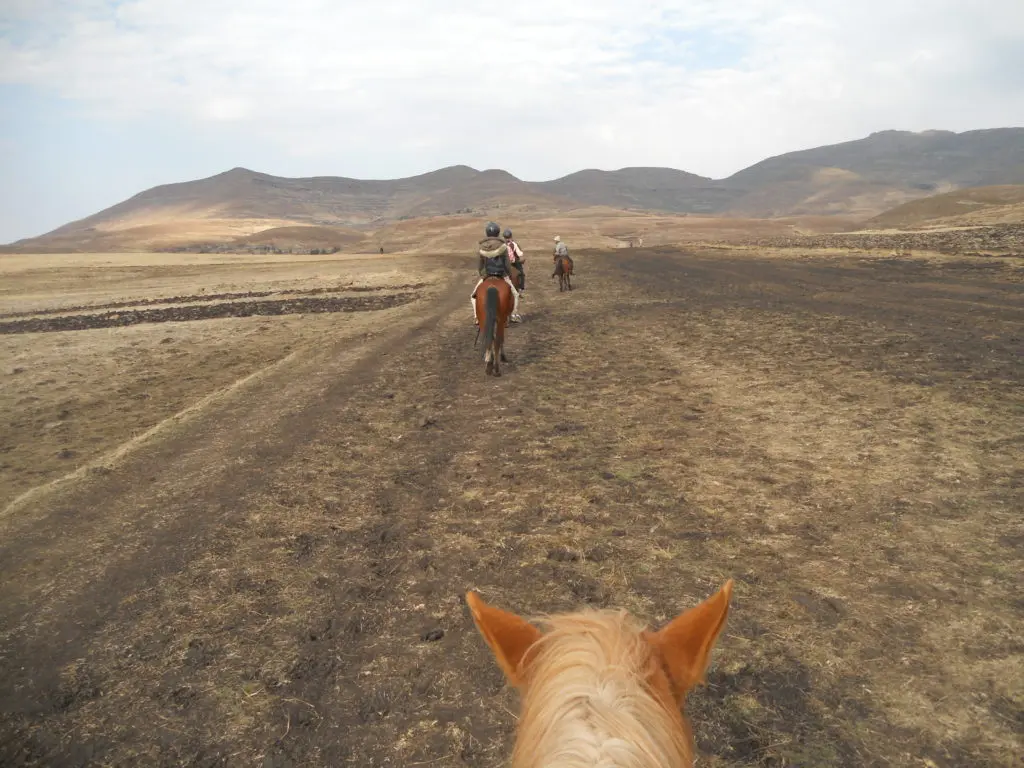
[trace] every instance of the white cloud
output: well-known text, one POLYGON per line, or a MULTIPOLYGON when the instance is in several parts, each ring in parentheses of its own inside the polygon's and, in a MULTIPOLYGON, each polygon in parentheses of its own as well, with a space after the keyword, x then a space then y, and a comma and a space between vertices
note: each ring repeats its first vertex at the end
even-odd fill
POLYGON ((305 164, 322 157, 321 171, 380 177, 462 162, 481 167, 504 167, 525 178, 547 178, 586 166, 669 165, 713 176, 723 176, 770 154, 853 138, 881 129, 969 128, 1024 124, 1024 78, 1019 74, 1024 38, 1024 3, 1019 0, 857 0, 700 0, 665 2, 606 0, 523 0, 502 5, 475 0, 176 0, 6 0, 0 15, 0 82, 45 86, 114 119, 148 114, 169 115, 201 131, 229 129, 271 139, 305 164), (740 48, 702 68, 698 54, 722 41, 740 48), (694 56, 665 44, 672 39, 693 47, 694 56))

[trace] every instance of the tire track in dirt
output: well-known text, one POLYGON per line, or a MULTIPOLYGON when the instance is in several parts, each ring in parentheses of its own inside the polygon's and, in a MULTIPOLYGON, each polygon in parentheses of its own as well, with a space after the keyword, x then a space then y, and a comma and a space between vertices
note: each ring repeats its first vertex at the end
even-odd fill
MULTIPOLYGON (((256 574, 276 572, 259 564, 272 556, 271 543, 288 542, 305 567, 324 574, 315 605, 304 611, 293 657, 280 669, 269 659, 258 679, 276 694, 278 711, 249 734, 268 766, 351 761, 365 765, 394 749, 385 733, 402 740, 394 726, 441 713, 447 727, 430 730, 406 757, 426 759, 453 748, 472 765, 493 765, 509 733, 508 723, 451 710, 451 701, 466 698, 465 680, 416 661, 425 648, 439 649, 456 639, 460 654, 476 659, 492 694, 509 695, 461 611, 465 575, 447 542, 461 539, 467 526, 482 523, 483 501, 445 498, 465 469, 450 466, 455 457, 469 455, 488 482, 510 493, 513 477, 505 465, 515 453, 499 435, 477 439, 476 421, 493 430, 523 412, 508 395, 526 366, 542 364, 551 351, 545 325, 534 318, 510 332, 508 375, 500 380, 486 378, 463 309, 462 289, 457 287, 454 316, 402 352, 391 352, 333 412, 333 418, 290 455, 279 452, 262 460, 267 476, 247 493, 242 506, 260 511, 255 531, 240 510, 221 509, 207 527, 248 548, 245 561, 255 566, 252 576, 233 576, 232 590, 254 591, 272 614, 271 604, 297 605, 306 596, 256 574), (380 655, 384 643, 389 666, 401 676, 389 682, 366 674, 365 661, 380 655), (322 508, 330 523, 319 525, 304 516, 293 534, 283 534, 298 513, 322 508), (291 725, 300 740, 269 737, 280 721, 291 725), (443 607, 435 619, 416 611, 415 600, 443 607), (438 687, 445 690, 448 715, 436 710, 438 687), (443 627, 445 640, 434 646, 429 639, 443 627), (457 515, 445 514, 454 501, 457 515), (318 570, 316 558, 328 558, 318 570)), ((48 711, 55 700, 76 721, 108 705, 121 713, 149 695, 159 701, 187 701, 188 739, 176 739, 168 764, 190 763, 201 752, 208 761, 234 747, 219 745, 224 728, 195 691, 195 677, 219 652, 209 630, 190 640, 183 656, 201 666, 167 685, 134 669, 132 679, 149 685, 129 694, 110 693, 129 673, 110 676, 120 654, 149 659, 166 652, 168 626, 155 626, 159 614, 173 614, 189 601, 170 582, 205 579, 193 556, 171 568, 161 561, 162 580, 146 585, 140 600, 110 614, 81 637, 73 655, 87 660, 71 677, 31 686, 46 695, 35 712, 25 712, 18 730, 24 739, 28 723, 41 718, 47 737, 32 736, 26 748, 38 751, 59 743, 51 756, 59 764, 82 752, 125 755, 129 744, 149 755, 152 744, 101 715, 71 736, 48 711)), ((188 544, 190 551, 229 554, 230 543, 218 548, 201 530, 188 544)), ((231 636, 244 637, 257 629, 245 618, 232 621, 231 636)), ((169 528, 158 533, 164 543, 180 540, 181 532, 169 528)), ((474 557, 475 571, 490 582, 487 566, 474 557)), ((573 573, 573 563, 556 566, 564 575, 573 573)), ((96 601, 93 594, 78 596, 83 605, 96 601)))
POLYGON ((0 663, 0 707, 9 712, 47 711, 58 688, 57 671, 76 656, 100 628, 142 609, 143 600, 125 609, 123 598, 143 594, 168 575, 183 568, 196 548, 208 543, 209 534, 245 510, 246 498, 266 484, 267 468, 278 466, 309 440, 345 399, 374 378, 382 355, 398 355, 464 299, 464 287, 451 283, 439 297, 431 295, 429 308, 422 320, 412 314, 424 304, 413 304, 402 323, 378 334, 354 361, 345 360, 349 344, 325 345, 213 408, 205 420, 193 421, 157 444, 143 446, 114 470, 101 469, 74 487, 61 489, 3 521, 5 535, 0 546, 0 626, 6 652, 0 663))
MULTIPOLYGON (((532 428, 554 411, 544 400, 555 379, 571 389, 589 376, 582 360, 569 379, 546 364, 564 342, 586 357, 600 337, 595 308, 555 297, 534 295, 524 306, 527 323, 510 331, 507 375, 500 380, 487 379, 460 315, 408 365, 424 373, 413 392, 401 387, 401 373, 385 370, 374 388, 352 402, 348 423, 374 422, 382 448, 397 440, 392 458, 377 450, 373 492, 359 491, 365 479, 321 464, 318 477, 337 477, 327 488, 306 487, 299 505, 309 507, 320 494, 347 499, 348 511, 364 509, 358 521, 348 520, 341 538, 321 537, 323 562, 347 563, 318 626, 302 646, 299 659, 280 691, 281 698, 313 703, 317 716, 300 737, 272 742, 264 758, 274 765, 337 764, 424 764, 502 766, 512 727, 504 713, 516 705, 463 608, 462 593, 470 586, 500 584, 511 593, 547 590, 560 583, 564 609, 578 601, 605 605, 610 594, 565 551, 544 546, 539 563, 523 569, 522 557, 533 556, 520 541, 538 527, 557 528, 561 519, 543 505, 550 491, 517 461, 530 446, 521 444, 532 428), (382 399, 390 404, 393 420, 378 411, 382 399), (572 328, 559 332, 558 324, 572 316, 572 328), (545 389, 540 395, 531 390, 540 381, 545 389)), ((353 467, 355 456, 335 456, 335 467, 353 467)), ((349 430, 338 430, 324 439, 345 443, 349 430)), ((555 416, 554 435, 573 431, 555 416)), ((368 451, 366 437, 354 445, 355 455, 368 451)), ((599 550, 587 550, 597 560, 599 550)))
MULTIPOLYGON (((389 350, 364 369, 353 372, 326 394, 326 405, 313 409, 320 415, 328 411, 332 418, 313 429, 304 417, 302 430, 290 429, 282 447, 245 462, 263 468, 253 484, 208 480, 213 486, 179 488, 159 506, 167 506, 194 489, 202 496, 190 509, 176 510, 177 517, 192 518, 212 496, 220 502, 214 518, 197 527, 194 522, 160 526, 151 539, 132 547, 133 557, 117 567, 121 574, 104 574, 103 582, 75 596, 70 612, 33 627, 34 641, 45 633, 53 636, 52 647, 15 647, 15 655, 34 663, 17 678, 36 698, 34 706, 22 707, 20 750, 45 750, 48 743, 62 745, 50 757, 62 762, 83 751, 101 755, 118 729, 116 721, 104 724, 109 736, 73 741, 56 726, 44 739, 24 738, 27 723, 52 711, 91 705, 101 687, 105 692, 116 684, 94 670, 116 666, 113 648, 123 654, 123 642, 139 632, 137 627, 163 611, 174 612, 174 600, 160 594, 167 582, 187 573, 197 553, 219 550, 209 537, 216 529, 232 532, 244 526, 244 509, 279 507, 284 518, 295 505, 295 493, 308 497, 317 480, 303 458, 331 452, 326 444, 360 431, 382 396, 388 412, 404 408, 415 422, 394 461, 383 459, 373 468, 368 518, 344 536, 347 579, 340 597, 327 603, 336 606, 354 593, 363 607, 390 594, 403 568, 403 551, 416 544, 415 530, 427 526, 422 517, 436 507, 438 484, 453 453, 451 444, 433 439, 437 433, 472 433, 467 422, 476 416, 451 408, 460 388, 498 384, 484 377, 482 363, 466 366, 467 354, 478 360, 479 349, 469 352, 473 333, 464 316, 464 287, 451 289, 442 309, 415 330, 421 331, 455 309, 456 319, 434 333, 414 333, 400 345, 374 345, 389 350), (70 683, 55 674, 62 661, 85 657, 90 673, 74 672, 70 683), (159 574, 145 574, 145 585, 129 583, 141 574, 139 549, 158 566, 159 574), (83 627, 68 628, 85 607, 102 613, 83 627), (424 403, 444 410, 438 427, 433 416, 417 416, 424 403), (190 556, 169 557, 166 549, 187 540, 190 556), (301 473, 301 490, 290 487, 290 475, 301 473), (223 500, 236 490, 242 502, 234 505, 223 500), (127 607, 117 605, 124 597, 142 594, 127 607), (388 516, 400 508, 402 521, 393 523, 388 516), (415 371, 416 387, 408 386, 409 371, 415 371), (331 396, 344 385, 348 397, 331 396), (405 459, 415 455, 414 467, 405 459)), ((331 701, 331 691, 322 689, 316 672, 334 668, 334 662, 302 655, 288 669, 288 700, 331 701)), ((307 633, 315 639, 330 639, 338 629, 350 640, 349 655, 359 655, 358 639, 382 621, 362 608, 343 607, 342 618, 307 633)), ((373 722, 380 707, 393 707, 387 692, 376 692, 368 702, 350 702, 347 696, 340 697, 342 712, 334 721, 344 722, 352 711, 365 723, 373 722)), ((351 753, 352 740, 342 741, 325 731, 326 740, 316 739, 302 745, 305 753, 339 757, 339 744, 351 753)), ((144 657, 158 652, 163 639, 132 644, 131 655, 144 657)), ((256 589, 265 596, 272 589, 243 576, 234 588, 256 589)), ((201 641, 185 653, 201 660, 211 651, 201 641)), ((314 549, 319 541, 305 532, 300 537, 300 548, 314 549)), ((198 735, 208 727, 201 716, 191 724, 198 735)), ((183 759, 194 738, 175 748, 183 759)), ((365 481, 350 464, 343 475, 365 481)), ((346 498, 350 509, 360 506, 353 493, 346 498)), ((365 450, 373 435, 362 435, 359 444, 365 450)), ((110 496, 110 487, 97 488, 96 496, 110 496)), ((216 742, 219 732, 207 733, 205 743, 216 742)), ((322 477, 336 478, 340 471, 327 469, 322 477)), ((302 708, 284 715, 302 720, 302 708)), ((9 543, 23 550, 24 540, 9 543)), ((356 678, 348 690, 359 691, 356 678)))

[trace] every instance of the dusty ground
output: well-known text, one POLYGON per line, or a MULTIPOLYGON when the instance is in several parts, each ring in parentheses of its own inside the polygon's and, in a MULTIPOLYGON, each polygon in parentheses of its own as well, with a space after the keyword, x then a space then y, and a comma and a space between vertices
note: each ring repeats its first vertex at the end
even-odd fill
POLYGON ((1019 259, 891 259, 636 250, 578 255, 574 293, 559 294, 541 259, 533 260, 522 326, 511 328, 505 378, 485 378, 465 296, 473 275, 454 260, 433 260, 426 269, 406 262, 194 263, 114 279, 98 264, 45 295, 46 276, 29 272, 4 280, 3 313, 160 298, 196 297, 200 283, 213 294, 339 288, 364 280, 381 294, 414 293, 414 302, 372 311, 218 319, 0 336, 3 418, 21 425, 4 435, 0 553, 0 763, 5 765, 362 766, 499 766, 510 750, 516 706, 460 599, 475 586, 495 603, 528 613, 595 605, 624 606, 656 624, 704 598, 729 576, 737 579, 734 609, 708 682, 688 701, 705 766, 1011 766, 1024 751, 1024 667, 1021 653, 1024 444, 1024 286, 1019 259))

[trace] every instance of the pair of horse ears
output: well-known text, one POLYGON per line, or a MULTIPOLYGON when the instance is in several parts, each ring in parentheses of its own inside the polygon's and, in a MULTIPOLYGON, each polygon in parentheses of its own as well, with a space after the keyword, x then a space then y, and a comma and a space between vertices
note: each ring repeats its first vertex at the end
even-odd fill
MULTIPOLYGON (((670 679, 674 695, 680 703, 688 690, 702 681, 710 662, 711 653, 724 626, 728 614, 733 582, 731 578, 712 596, 700 604, 682 613, 657 632, 644 632, 644 638, 659 656, 670 679)), ((475 623, 494 655, 509 682, 516 687, 521 687, 525 681, 523 660, 528 650, 541 636, 541 631, 518 615, 490 606, 475 592, 468 592, 466 599, 475 623)))

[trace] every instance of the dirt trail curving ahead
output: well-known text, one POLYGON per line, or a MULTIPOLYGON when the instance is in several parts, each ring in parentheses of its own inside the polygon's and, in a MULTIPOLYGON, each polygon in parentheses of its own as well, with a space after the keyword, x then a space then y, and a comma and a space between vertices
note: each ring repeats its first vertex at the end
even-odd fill
POLYGON ((364 338, 338 337, 305 347, 126 452, 117 461, 25 498, 0 517, 0 764, 15 766, 500 766, 510 750, 516 705, 461 602, 465 589, 478 588, 493 602, 527 614, 589 606, 622 606, 657 624, 703 598, 729 576, 737 579, 734 609, 707 686, 689 698, 700 749, 711 766, 787 765, 1010 766, 1020 753, 1024 674, 1020 657, 1024 384, 1024 289, 1012 262, 758 258, 631 249, 629 255, 581 254, 569 294, 535 268, 522 307, 526 322, 510 329, 505 377, 488 379, 473 340, 466 281, 453 281, 435 298, 389 309, 393 323, 364 338))

